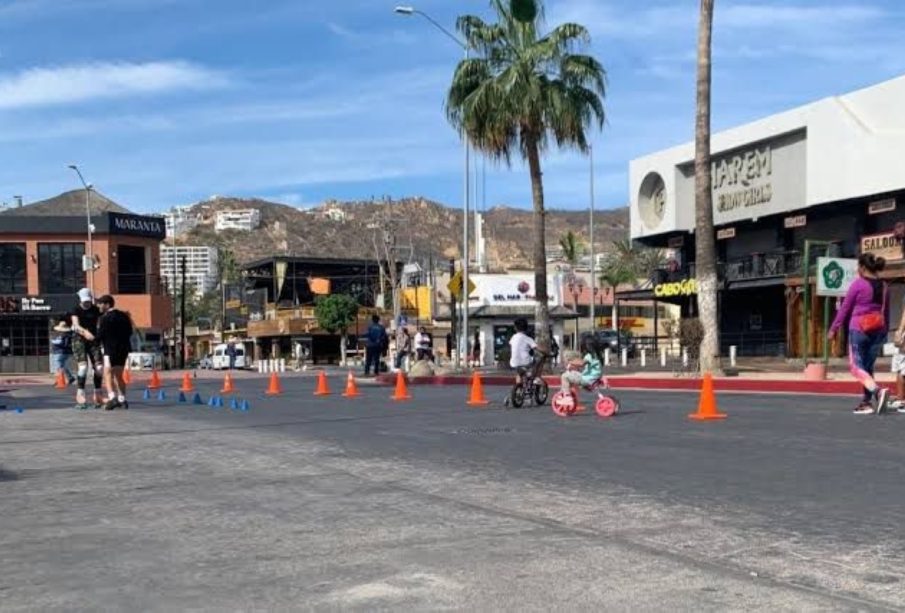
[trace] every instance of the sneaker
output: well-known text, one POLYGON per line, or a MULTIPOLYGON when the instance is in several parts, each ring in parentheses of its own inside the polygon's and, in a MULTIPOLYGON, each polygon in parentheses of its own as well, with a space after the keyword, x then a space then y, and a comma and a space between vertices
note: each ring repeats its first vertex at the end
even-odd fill
POLYGON ((123 405, 118 401, 120 400, 114 398, 106 402, 103 406, 104 410, 111 411, 123 405))
POLYGON ((77 410, 81 411, 85 411, 89 409, 89 405, 84 402, 80 402, 82 403, 76 403, 75 407, 73 407, 77 410))
POLYGON ((874 414, 874 409, 872 405, 868 402, 863 402, 854 409, 853 413, 857 415, 863 415, 874 414))
POLYGON ((905 409, 905 401, 899 399, 895 399, 888 402, 887 408, 889 409, 896 410, 905 409))
POLYGON ((127 410, 129 409, 129 402, 126 400, 121 400, 123 401, 119 401, 120 405, 121 408, 127 410))
POLYGON ((879 415, 885 413, 887 408, 889 397, 889 391, 885 388, 880 388, 877 397, 877 402, 876 413, 879 415))

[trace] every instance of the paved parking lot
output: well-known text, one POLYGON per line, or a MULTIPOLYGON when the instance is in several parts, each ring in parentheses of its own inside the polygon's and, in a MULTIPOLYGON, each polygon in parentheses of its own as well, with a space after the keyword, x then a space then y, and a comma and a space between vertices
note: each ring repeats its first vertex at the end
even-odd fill
MULTIPOLYGON (((288 379, 284 396, 266 398, 264 377, 241 379, 238 396, 251 400, 249 413, 176 403, 172 387, 165 402, 136 402, 132 411, 75 413, 68 398, 46 388, 29 388, 11 403, 25 406, 24 414, 0 413, 0 606, 4 610, 220 610, 265 609, 292 610, 588 610, 592 609, 769 610, 880 610, 905 608, 903 514, 905 417, 853 417, 846 398, 721 395, 719 404, 731 417, 722 423, 692 423, 685 418, 697 403, 690 394, 622 393, 624 413, 611 421, 584 414, 564 421, 545 409, 466 408, 464 387, 415 388, 411 403, 391 404, 387 388, 363 387, 363 399, 313 398, 313 378, 288 379)), ((205 400, 213 382, 201 381, 205 400)))

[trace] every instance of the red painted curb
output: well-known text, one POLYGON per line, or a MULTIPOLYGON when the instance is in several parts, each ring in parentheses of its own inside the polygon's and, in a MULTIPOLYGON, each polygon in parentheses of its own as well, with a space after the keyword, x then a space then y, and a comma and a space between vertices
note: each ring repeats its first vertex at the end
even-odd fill
MULTIPOLYGON (((821 381, 722 378, 714 380, 714 391, 731 392, 759 392, 764 393, 849 395, 861 393, 861 385, 855 381, 821 381)), ((609 385, 615 389, 653 390, 666 391, 700 391, 702 380, 694 378, 672 378, 608 377, 609 385)), ((407 382, 411 385, 468 385, 472 382, 470 377, 458 375, 449 376, 409 377, 407 382)), ((487 386, 507 386, 513 383, 513 377, 493 375, 482 378, 482 383, 487 386)), ((377 378, 378 383, 385 385, 395 385, 395 377, 382 375, 377 378)), ((550 385, 559 384, 559 377, 549 377, 544 378, 550 385)), ((891 388, 891 384, 883 384, 887 387, 891 388)))

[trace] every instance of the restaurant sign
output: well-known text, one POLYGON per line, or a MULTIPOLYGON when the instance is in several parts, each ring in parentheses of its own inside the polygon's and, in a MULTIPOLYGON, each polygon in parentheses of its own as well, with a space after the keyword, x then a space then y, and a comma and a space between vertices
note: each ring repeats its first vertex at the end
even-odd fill
POLYGON ((654 293, 655 297, 660 298, 695 295, 697 293, 696 284, 696 280, 692 278, 679 281, 659 284, 654 287, 654 293))
POLYGON ((903 240, 896 238, 895 233, 891 231, 878 234, 864 236, 861 238, 860 249, 861 253, 871 253, 878 257, 882 257, 888 261, 897 261, 903 259, 903 240))

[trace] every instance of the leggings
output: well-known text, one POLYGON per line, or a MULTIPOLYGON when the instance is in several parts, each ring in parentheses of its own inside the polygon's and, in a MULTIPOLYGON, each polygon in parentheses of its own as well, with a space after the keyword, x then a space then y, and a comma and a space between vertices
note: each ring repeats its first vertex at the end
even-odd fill
POLYGON ((871 401, 879 388, 874 378, 874 365, 885 341, 886 331, 882 331, 868 334, 859 331, 851 330, 849 340, 849 367, 851 373, 863 387, 863 397, 865 401, 871 401))

